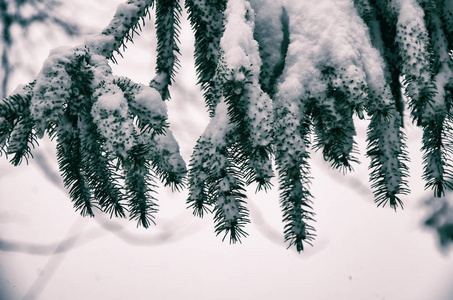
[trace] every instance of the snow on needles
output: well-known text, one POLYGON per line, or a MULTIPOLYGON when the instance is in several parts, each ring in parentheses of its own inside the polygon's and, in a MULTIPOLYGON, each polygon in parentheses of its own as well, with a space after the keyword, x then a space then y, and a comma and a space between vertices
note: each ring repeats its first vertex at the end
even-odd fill
MULTIPOLYGON (((249 139, 253 148, 258 147, 265 147, 271 144, 272 121, 272 101, 268 94, 263 92, 260 86, 259 81, 260 68, 262 64, 257 43, 254 38, 254 12, 249 2, 241 0, 234 0, 229 2, 225 13, 227 17, 224 34, 221 40, 221 46, 224 53, 223 58, 227 70, 231 72, 233 78, 226 78, 236 83, 243 88, 234 92, 241 95, 240 102, 246 103, 247 109, 244 122, 249 126, 250 134, 249 139)), ((268 170, 269 175, 272 173, 268 170)))
POLYGON ((331 66, 337 75, 333 80, 334 86, 348 92, 359 106, 367 96, 365 84, 382 91, 385 84, 383 67, 384 63, 377 50, 372 47, 365 24, 358 15, 351 1, 343 0, 320 0, 315 2, 299 1, 287 1, 286 5, 289 16, 291 42, 289 46, 286 62, 286 68, 279 92, 282 97, 293 99, 311 97, 324 98, 327 87, 322 71, 331 66))
POLYGON ((110 58, 115 50, 116 52, 120 46, 124 44, 124 39, 126 39, 131 31, 137 26, 138 21, 146 15, 150 6, 155 1, 151 0, 130 0, 125 3, 118 5, 116 13, 108 26, 103 30, 101 34, 92 35, 85 38, 85 43, 93 52, 110 58))
POLYGON ((98 127, 100 133, 105 137, 107 149, 112 153, 115 153, 123 157, 127 157, 126 153, 133 147, 133 137, 134 129, 133 120, 130 118, 128 105, 123 93, 118 86, 111 84, 104 89, 99 91, 99 95, 91 110, 92 116, 98 127))
POLYGON ((249 3, 243 0, 229 0, 225 13, 227 17, 224 34, 221 41, 221 46, 224 52, 224 56, 225 62, 230 70, 237 71, 242 67, 250 68, 254 76, 259 76, 261 61, 258 54, 258 44, 253 37, 253 19, 254 17, 249 3))
POLYGON ((70 63, 74 56, 81 53, 80 49, 74 49, 70 47, 59 47, 50 51, 49 57, 45 62, 41 70, 37 76, 33 91, 33 95, 30 108, 32 116, 36 123, 36 129, 39 136, 42 137, 45 129, 50 122, 57 122, 60 117, 63 113, 64 103, 70 99, 69 91, 71 88, 71 80, 64 67, 70 63))

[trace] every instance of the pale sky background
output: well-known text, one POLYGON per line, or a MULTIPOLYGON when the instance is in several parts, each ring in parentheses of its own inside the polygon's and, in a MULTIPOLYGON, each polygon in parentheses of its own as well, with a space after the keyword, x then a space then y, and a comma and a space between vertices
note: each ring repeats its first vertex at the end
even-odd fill
MULTIPOLYGON (((372 299, 445 300, 453 298, 453 258, 450 252, 440 252, 435 234, 421 227, 428 212, 422 205, 432 192, 423 190, 420 144, 421 132, 409 124, 406 129, 411 160, 410 195, 403 197, 405 209, 396 213, 389 208, 376 208, 368 183, 368 159, 362 158, 354 173, 344 176, 330 169, 319 154, 313 154, 312 163, 314 206, 317 234, 314 246, 299 254, 293 249, 287 250, 283 240, 283 229, 276 180, 272 192, 254 194, 255 186, 250 187, 248 204, 252 222, 246 229, 250 235, 242 244, 232 245, 215 236, 212 215, 199 220, 186 208, 187 191, 172 193, 169 189, 159 188, 160 211, 156 216, 157 225, 146 230, 127 220, 112 220, 100 213, 93 219, 83 218, 75 211, 59 176, 55 156, 55 144, 45 139, 41 141, 29 165, 12 167, 4 157, 0 157, 0 238, 3 242, 3 250, 12 241, 16 251, 0 251, 0 299, 68 299, 372 299)), ((188 163, 193 145, 209 121, 193 68, 193 38, 188 23, 183 21, 181 40, 182 64, 171 92, 172 98, 168 105, 171 128, 181 147, 183 157, 188 163)), ((156 44, 152 20, 148 21, 144 31, 129 47, 114 72, 145 84, 153 77, 155 61, 154 54, 156 44)), ((87 26, 87 32, 97 33, 110 21, 119 0, 64 1, 64 11, 73 19, 87 26)), ((36 75, 51 47, 81 44, 83 39, 71 40, 58 37, 49 42, 27 47, 27 56, 36 75)), ((365 153, 366 122, 357 123, 360 153, 365 153)), ((34 74, 24 73, 14 79, 13 85, 31 81, 34 74)), ((45 39, 38 28, 32 35, 37 42, 45 39)))

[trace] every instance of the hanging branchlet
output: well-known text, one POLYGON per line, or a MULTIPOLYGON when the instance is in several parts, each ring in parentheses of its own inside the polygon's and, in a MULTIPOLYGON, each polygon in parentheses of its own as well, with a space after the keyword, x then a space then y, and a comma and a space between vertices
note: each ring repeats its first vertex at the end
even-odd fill
POLYGON ((398 22, 396 39, 398 43, 403 61, 402 72, 404 78, 405 92, 410 101, 409 105, 415 122, 424 129, 422 149, 424 153, 424 172, 423 176, 426 181, 426 187, 434 190, 435 196, 439 197, 444 194, 446 189, 451 189, 452 170, 450 161, 451 149, 447 136, 451 135, 450 114, 451 101, 445 91, 446 86, 451 85, 453 74, 451 59, 448 54, 447 43, 438 20, 429 12, 436 8, 434 3, 425 6, 426 12, 414 1, 399 3, 397 7, 400 11, 398 22), (429 28, 425 27, 425 17, 429 28))
POLYGON ((220 89, 220 85, 216 76, 217 65, 220 55, 219 51, 220 41, 223 35, 225 18, 224 13, 228 1, 224 0, 217 0, 213 1, 207 0, 185 0, 185 7, 188 9, 189 19, 195 35, 195 54, 194 52, 196 70, 201 87, 204 93, 204 97, 211 117, 213 116, 217 104, 220 100, 222 93, 220 89))
POLYGON ((453 102, 451 93, 453 88, 453 61, 449 54, 447 35, 440 17, 442 6, 442 2, 429 1, 421 3, 421 7, 424 11, 424 19, 426 23, 426 28, 429 36, 431 60, 431 76, 433 83, 432 99, 430 105, 423 116, 421 121, 424 131, 422 138, 425 164, 423 177, 426 181, 426 187, 434 189, 434 196, 439 197, 444 196, 446 191, 453 189, 453 173, 451 157, 453 153, 452 143, 450 138, 453 134, 452 127, 452 121, 453 119, 451 109, 453 102))
POLYGON ((400 80, 401 75, 402 59, 397 47, 394 44, 397 32, 396 31, 398 18, 395 10, 390 8, 390 2, 371 0, 355 0, 354 4, 359 14, 367 25, 370 30, 370 35, 372 46, 379 51, 381 58, 384 62, 384 66, 383 70, 385 75, 385 79, 390 88, 392 96, 388 100, 392 99, 397 110, 400 115, 401 122, 401 126, 405 126, 403 122, 405 106, 401 90, 402 90, 400 80))
POLYGON ((14 155, 10 162, 17 167, 24 159, 28 162, 29 157, 33 157, 31 151, 37 144, 36 138, 32 133, 33 122, 32 121, 29 107, 32 95, 32 91, 34 84, 34 83, 24 86, 20 86, 15 90, 11 96, 0 101, 0 154, 4 153, 7 155, 14 155))
MULTIPOLYGON (((80 133, 77 129, 69 127, 65 128, 61 127, 58 131, 57 136, 57 157, 65 187, 69 190, 69 194, 74 203, 74 208, 81 213, 82 216, 87 216, 94 217, 94 208, 99 208, 97 199, 93 197, 93 193, 87 178, 86 179, 87 172, 82 170, 87 170, 87 166, 83 165, 88 161, 83 159, 81 146, 80 133)), ((62 118, 67 118, 70 116, 65 116, 62 118)))
POLYGON ((365 89, 365 83, 356 78, 349 78, 349 74, 357 73, 357 68, 353 72, 342 69, 337 72, 331 67, 326 67, 322 72, 322 78, 326 84, 326 93, 311 103, 309 111, 313 121, 316 137, 314 148, 317 150, 322 149, 323 154, 325 161, 330 161, 333 168, 345 171, 351 171, 353 168, 351 163, 357 163, 358 161, 354 155, 358 152, 354 139, 356 133, 353 121, 353 114, 356 110, 360 116, 363 114, 363 108, 365 89))
MULTIPOLYGON (((449 100, 448 91, 452 76, 452 61, 448 54, 447 38, 449 34, 444 31, 447 26, 443 26, 439 9, 444 6, 441 2, 431 1, 421 1, 422 7, 415 1, 394 1, 386 3, 370 0, 378 22, 366 22, 371 30, 372 34, 374 45, 382 45, 386 68, 392 74, 386 79, 390 82, 393 96, 396 100, 398 110, 402 111, 398 107, 400 102, 401 78, 403 79, 405 92, 414 122, 423 128, 424 176, 427 188, 433 188, 436 196, 441 196, 451 185, 451 174, 449 158, 450 149, 447 137, 450 135, 449 114, 451 100, 449 100), (382 33, 383 43, 379 43, 378 34, 382 33), (393 47, 396 40, 398 47, 393 47)), ((372 119, 369 129, 371 133, 375 129, 375 125, 372 119)), ((360 9, 360 5, 368 1, 356 1, 356 6, 360 9)), ((375 174, 374 178, 378 178, 381 174, 375 174)))
POLYGON ((157 51, 156 74, 155 78, 151 81, 150 86, 159 91, 163 100, 170 98, 168 87, 174 80, 176 70, 180 65, 179 60, 177 55, 180 55, 179 45, 180 23, 180 18, 182 10, 178 0, 156 0, 156 31, 158 43, 157 44, 157 51))
POLYGON ((215 231, 217 235, 224 234, 223 240, 229 235, 230 243, 241 242, 241 238, 248 235, 243 228, 246 224, 250 222, 248 214, 248 209, 244 206, 246 197, 245 193, 245 183, 242 179, 243 175, 241 171, 232 159, 228 149, 222 148, 217 146, 215 151, 209 158, 208 162, 211 167, 206 180, 207 184, 208 199, 215 205, 213 211, 214 215, 215 231))
MULTIPOLYGON (((369 95, 366 105, 366 111, 371 118, 367 132, 367 155, 371 160, 370 167, 370 180, 373 191, 375 202, 379 205, 384 207, 387 203, 396 210, 399 205, 403 209, 403 203, 400 196, 410 193, 407 184, 408 170, 407 163, 409 160, 405 142, 406 138, 401 126, 402 122, 400 113, 396 107, 395 101, 393 101, 388 79, 385 75, 384 70, 380 72, 372 72, 367 71, 367 76, 370 80, 368 85, 369 95)), ((370 59, 380 59, 374 56, 378 53, 370 52, 370 59)))
POLYGON ((374 195, 375 202, 380 206, 384 206, 389 202, 389 206, 395 209, 399 206, 403 207, 403 203, 399 197, 410 192, 407 186, 408 169, 406 163, 408 159, 405 143, 405 137, 400 127, 401 122, 399 113, 394 108, 384 111, 370 111, 371 118, 367 133, 367 156, 371 157, 370 170, 370 180, 374 195))
POLYGON ((153 145, 150 148, 150 158, 152 162, 152 168, 155 173, 164 184, 164 186, 169 186, 173 190, 179 191, 185 187, 185 179, 187 171, 185 163, 179 151, 179 146, 171 131, 166 131, 165 134, 155 136, 153 145))
POLYGON ((188 208, 193 210, 194 215, 201 218, 207 213, 211 213, 212 211, 210 199, 208 197, 207 184, 206 182, 208 177, 209 169, 207 162, 210 149, 213 149, 213 145, 207 137, 201 136, 197 142, 192 155, 189 166, 188 181, 189 191, 189 195, 187 200, 188 208))
POLYGON ((432 55, 429 43, 428 33, 423 21, 423 11, 414 1, 395 1, 393 9, 398 11, 398 20, 396 26, 396 33, 395 40, 398 45, 402 62, 401 73, 403 77, 405 88, 405 93, 410 101, 409 105, 412 111, 412 115, 417 124, 420 125, 433 102, 436 91, 432 79, 431 61, 432 55))
POLYGON ((208 181, 209 178, 214 178, 210 174, 212 171, 212 163, 211 165, 212 156, 216 153, 218 148, 222 149, 226 149, 230 141, 234 126, 229 121, 226 104, 223 99, 217 106, 215 114, 211 119, 205 130, 198 140, 195 146, 190 160, 188 178, 189 196, 187 200, 188 208, 192 208, 194 216, 203 217, 205 213, 209 213, 213 211, 212 207, 216 200, 211 197, 209 191, 209 186, 213 183, 208 181))
POLYGON ((362 20, 356 16, 346 16, 348 12, 343 4, 338 4, 338 17, 319 23, 319 12, 329 9, 327 5, 317 4, 300 3, 293 6, 291 11, 288 11, 289 19, 289 26, 292 30, 292 41, 289 45, 283 77, 298 83, 293 92, 285 91, 282 97, 301 98, 307 99, 307 111, 312 118, 316 139, 314 146, 316 150, 322 150, 325 159, 331 162, 332 167, 345 171, 352 170, 352 163, 357 162, 355 155, 357 151, 354 139, 356 134, 353 119, 354 114, 363 119, 364 107, 368 94, 366 68, 376 63, 372 61, 364 61, 363 56, 370 51, 369 38, 363 30, 356 30, 363 27, 362 20), (323 39, 321 44, 314 38, 310 28, 315 27, 324 34, 336 36, 336 39, 323 39), (298 45, 310 45, 302 50, 298 45))
POLYGON ((271 163, 272 148, 271 147, 273 131, 272 124, 272 102, 270 98, 261 88, 259 84, 260 69, 262 65, 257 42, 253 39, 254 29, 253 24, 254 12, 249 3, 245 1, 230 1, 226 10, 226 29, 221 41, 222 53, 221 66, 219 70, 224 72, 217 76, 222 79, 222 88, 230 119, 236 126, 235 134, 238 138, 239 146, 234 148, 238 151, 236 157, 245 170, 247 184, 258 182, 258 191, 262 188, 266 189, 270 187, 269 181, 273 174, 271 163), (243 33, 238 35, 227 27, 232 21, 236 29, 243 33))
POLYGON ((387 203, 396 210, 398 206, 404 207, 400 197, 410 192, 407 186, 408 169, 406 164, 409 160, 405 143, 405 135, 402 130, 404 105, 402 101, 400 78, 401 71, 398 53, 392 45, 396 35, 396 15, 394 11, 390 10, 387 3, 371 0, 359 0, 353 2, 361 17, 370 29, 371 44, 376 48, 362 53, 363 59, 366 63, 364 69, 367 81, 366 85, 367 97, 365 103, 365 110, 371 118, 367 132, 367 156, 371 158, 370 168, 370 179, 375 201, 379 205, 384 207, 387 203))
POLYGON ((272 149, 271 148, 272 128, 269 120, 272 116, 270 112, 272 105, 269 97, 258 88, 256 84, 257 80, 252 78, 251 71, 244 68, 240 68, 237 73, 233 71, 223 85, 225 101, 228 106, 228 112, 231 122, 236 125, 236 130, 234 134, 238 137, 239 143, 233 148, 236 149, 235 159, 244 169, 245 178, 248 185, 254 182, 258 183, 258 191, 262 188, 266 189, 270 187, 270 178, 274 176, 271 164, 272 149))
POLYGON ((237 144, 234 125, 230 120, 225 102, 221 101, 216 108, 216 112, 205 131, 198 141, 193 153, 189 170, 189 197, 187 201, 188 207, 193 209, 194 215, 202 217, 205 212, 214 212, 215 231, 217 235, 224 233, 224 240, 228 234, 231 243, 240 242, 242 237, 247 235, 243 228, 249 222, 248 211, 245 205, 245 190, 244 173, 236 158, 236 148, 231 146, 237 144))
POLYGON ((308 188, 310 183, 308 158, 309 160, 309 154, 308 150, 309 144, 310 122, 308 118, 303 104, 298 101, 291 102, 279 97, 278 93, 274 111, 275 115, 274 130, 275 128, 275 159, 279 177, 280 201, 283 214, 285 241, 289 243, 288 247, 295 246, 298 252, 303 251, 305 242, 311 245, 311 242, 314 238, 314 227, 310 224, 313 219, 314 214, 311 210, 311 195, 308 188))
POLYGON ((126 159, 121 161, 125 171, 125 179, 128 202, 128 207, 131 220, 137 220, 137 226, 141 225, 145 228, 149 227, 151 223, 155 224, 154 218, 153 214, 157 212, 158 206, 155 198, 151 195, 156 187, 150 171, 151 168, 148 157, 149 150, 146 145, 136 145, 129 151, 126 159))
POLYGON ((426 181, 425 188, 429 188, 433 189, 435 197, 444 197, 447 190, 453 190, 453 166, 451 160, 451 156, 453 152, 453 145, 451 138, 453 131, 452 125, 453 117, 451 114, 440 113, 432 118, 431 117, 430 123, 424 124, 422 141, 423 141, 422 151, 424 152, 423 158, 424 160, 424 168, 423 179, 426 181))

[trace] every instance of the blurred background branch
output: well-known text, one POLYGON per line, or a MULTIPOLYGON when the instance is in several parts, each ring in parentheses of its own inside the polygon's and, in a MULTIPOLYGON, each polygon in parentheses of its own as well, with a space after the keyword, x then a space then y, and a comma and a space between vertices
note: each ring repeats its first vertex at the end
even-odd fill
MULTIPOLYGON (((63 18, 59 10, 61 6, 61 2, 57 0, 0 0, 0 51, 1 57, 0 80, 0 97, 3 98, 7 96, 8 90, 10 90, 10 79, 16 70, 29 67, 23 64, 24 57, 21 57, 21 49, 17 48, 20 43, 29 42, 32 48, 35 42, 31 36, 31 29, 37 27, 42 28, 42 33, 48 38, 55 37, 57 32, 60 31, 68 36, 76 36, 80 34, 80 26, 73 21, 63 18)), ((44 42, 41 38, 40 42, 44 42)))

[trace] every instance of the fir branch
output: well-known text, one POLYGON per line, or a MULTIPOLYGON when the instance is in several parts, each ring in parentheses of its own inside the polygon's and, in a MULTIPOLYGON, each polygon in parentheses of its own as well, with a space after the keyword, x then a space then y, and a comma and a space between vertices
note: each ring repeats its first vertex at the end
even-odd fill
POLYGON ((230 145, 236 148, 235 163, 243 168, 244 179, 248 185, 254 181, 258 183, 258 189, 270 187, 269 181, 273 174, 271 163, 272 150, 271 146, 272 140, 272 102, 269 96, 263 92, 259 84, 260 68, 262 64, 257 43, 253 38, 254 33, 253 28, 253 11, 249 2, 239 0, 229 2, 225 13, 226 17, 226 28, 221 41, 222 55, 218 70, 218 77, 222 79, 221 83, 225 101, 227 105, 230 122, 235 125, 235 134, 238 146, 230 145), (231 28, 242 31, 242 35, 237 35, 231 28), (234 26, 228 25, 234 21, 234 26))
POLYGON ((151 223, 155 224, 154 215, 152 215, 158 211, 156 200, 151 194, 156 186, 153 184, 153 179, 150 173, 150 167, 148 157, 149 150, 143 145, 139 145, 133 147, 128 153, 128 158, 122 161, 125 172, 125 184, 128 197, 128 204, 131 220, 137 220, 138 224, 136 226, 141 225, 145 228, 149 227, 151 223))
POLYGON ((189 197, 187 201, 188 207, 193 209, 194 215, 201 217, 207 212, 211 212, 211 207, 214 206, 212 210, 214 213, 215 231, 217 235, 224 233, 224 240, 228 234, 231 243, 241 242, 241 238, 248 235, 243 228, 249 221, 248 209, 244 206, 246 197, 244 193, 244 189, 245 183, 242 179, 243 175, 243 171, 240 166, 236 165, 233 157, 235 152, 234 148, 228 150, 223 146, 219 144, 212 144, 213 140, 202 135, 196 146, 190 163, 189 180, 189 197))
POLYGON ((17 166, 22 163, 23 158, 28 162, 28 158, 33 156, 30 149, 34 148, 37 143, 36 137, 33 131, 33 121, 29 115, 19 119, 15 125, 8 140, 7 155, 15 154, 14 155, 10 162, 15 166, 17 166))
POLYGON ((180 52, 178 44, 179 43, 180 25, 180 18, 182 10, 178 0, 156 0, 156 32, 158 41, 157 48, 156 77, 151 81, 150 86, 156 88, 160 93, 164 101, 171 97, 167 88, 174 81, 174 77, 176 73, 176 69, 180 66, 179 60, 177 56, 180 52))
POLYGON ((353 139, 356 134, 352 116, 353 110, 341 104, 344 94, 340 91, 329 89, 328 94, 328 98, 322 100, 317 104, 312 105, 309 112, 312 118, 316 135, 314 149, 318 150, 322 149, 324 159, 331 162, 331 167, 344 171, 351 171, 353 168, 351 163, 358 163, 357 158, 353 155, 358 152, 357 147, 353 139))
POLYGON ((371 116, 371 120, 368 128, 367 137, 368 146, 367 147, 367 156, 371 157, 370 170, 370 180, 374 195, 375 201, 379 206, 384 206, 389 202, 390 207, 395 209, 399 206, 404 207, 399 195, 404 195, 408 193, 407 183, 408 169, 406 163, 409 159, 404 142, 406 138, 400 127, 401 122, 400 117, 395 108, 381 111, 374 110, 370 112, 371 116))
POLYGON ((354 4, 362 18, 365 22, 370 30, 370 34, 372 45, 379 50, 380 55, 384 62, 385 66, 383 70, 385 73, 385 79, 389 86, 392 94, 391 98, 394 102, 394 104, 401 117, 401 125, 404 125, 403 121, 405 106, 401 90, 402 90, 400 81, 402 64, 402 59, 398 50, 395 46, 396 31, 398 18, 396 12, 390 8, 389 3, 383 1, 371 0, 355 0, 354 4))
POLYGON ((212 212, 211 206, 216 202, 209 190, 211 186, 215 186, 215 180, 216 176, 212 177, 212 172, 218 167, 218 163, 212 163, 213 157, 221 149, 225 149, 232 144, 232 139, 234 128, 234 124, 230 122, 225 101, 221 101, 217 106, 215 112, 204 132, 195 145, 189 166, 188 180, 189 186, 189 196, 187 200, 188 207, 193 209, 193 214, 202 218, 205 212, 212 212))
MULTIPOLYGON (((8 97, 0 100, 0 155, 2 152, 7 153, 7 143, 13 131, 20 121, 24 126, 26 122, 30 122, 30 112, 29 108, 32 95, 32 91, 34 83, 24 86, 20 86, 8 97)), ((33 140, 28 140, 26 141, 22 141, 21 144, 27 144, 33 140)), ((21 160, 18 155, 19 163, 21 160)), ((26 154, 27 150, 23 153, 26 154)))
MULTIPOLYGON (((228 113, 230 120, 235 126, 235 130, 234 134, 238 137, 238 141, 240 150, 236 152, 236 163, 245 167, 244 173, 247 184, 254 182, 258 182, 258 190, 270 186, 269 180, 273 175, 273 173, 270 161, 272 153, 271 142, 272 127, 260 124, 258 129, 255 123, 260 123, 264 122, 269 123, 271 116, 267 115, 263 116, 254 106, 251 113, 250 108, 256 101, 261 100, 257 93, 252 90, 257 87, 252 83, 251 71, 241 67, 237 72, 232 71, 230 76, 227 76, 228 80, 223 85, 225 102, 228 107, 228 113)), ((266 107, 265 110, 271 109, 271 107, 266 107)))
POLYGON ((351 163, 358 163, 357 159, 354 155, 358 153, 356 144, 353 138, 356 134, 353 119, 353 115, 354 111, 358 112, 359 116, 363 114, 363 109, 365 89, 365 83, 350 79, 346 70, 336 70, 331 67, 327 67, 322 70, 323 75, 323 79, 326 83, 327 89, 324 98, 314 100, 308 107, 308 111, 311 116, 316 134, 316 140, 314 146, 316 150, 322 149, 324 159, 331 162, 331 167, 344 171, 351 171, 353 168, 351 163))
POLYGON ((118 176, 115 171, 115 167, 112 162, 112 158, 108 157, 101 145, 104 138, 97 131, 97 126, 93 123, 92 116, 82 115, 78 126, 80 130, 81 148, 84 154, 82 157, 83 163, 86 167, 84 174, 88 181, 101 208, 112 216, 121 217, 125 217, 124 206, 122 203, 123 198, 118 181, 118 176))
POLYGON ((310 244, 314 237, 315 228, 308 223, 313 220, 314 213, 309 210, 311 210, 311 195, 308 189, 310 183, 308 158, 309 160, 309 155, 308 151, 309 143, 308 135, 310 131, 310 122, 306 114, 305 107, 300 103, 290 101, 279 97, 275 105, 275 159, 279 176, 280 202, 283 213, 283 221, 285 224, 285 242, 289 242, 289 247, 295 245, 298 252, 304 250, 304 242, 310 244))
POLYGON ((220 87, 215 75, 220 55, 219 47, 221 38, 224 30, 224 13, 227 4, 227 0, 217 0, 213 1, 207 0, 185 0, 185 7, 188 9, 189 19, 195 34, 195 54, 194 52, 196 70, 201 87, 204 92, 205 101, 212 118, 215 111, 216 106, 221 97, 220 87))
POLYGON ((451 113, 439 112, 428 123, 424 125, 423 135, 422 139, 423 143, 422 150, 424 153, 423 157, 424 163, 424 168, 423 179, 426 181, 425 188, 432 188, 434 192, 434 197, 444 197, 447 190, 453 190, 453 174, 451 161, 451 157, 453 153, 453 142, 450 140, 453 133, 452 123, 453 119, 451 113))
POLYGON ((210 212, 213 204, 215 231, 217 235, 223 233, 225 239, 228 234, 232 243, 241 242, 241 238, 247 235, 243 228, 249 222, 248 211, 245 206, 244 181, 245 173, 237 159, 237 148, 233 146, 238 144, 237 135, 234 123, 230 119, 226 103, 222 100, 217 107, 215 114, 202 136, 198 141, 191 159, 189 173, 189 197, 187 202, 195 215, 202 217, 205 212, 210 212))
POLYGON ((289 242, 288 247, 295 246, 297 251, 299 252, 304 250, 304 242, 312 246, 311 242, 316 235, 313 232, 315 228, 307 223, 313 220, 314 213, 310 211, 311 209, 311 194, 305 187, 310 183, 307 179, 307 174, 305 169, 309 165, 303 161, 301 166, 296 166, 301 162, 293 162, 291 167, 288 165, 282 165, 277 167, 280 178, 280 201, 283 213, 284 230, 285 238, 285 242, 289 242))
POLYGON ((202 218, 205 213, 210 213, 211 209, 210 208, 211 204, 208 198, 206 181, 208 177, 209 170, 207 161, 210 155, 210 151, 213 147, 209 140, 202 136, 198 140, 194 148, 189 165, 188 181, 189 195, 186 203, 188 208, 192 209, 195 216, 202 218))
POLYGON ((125 44, 128 41, 132 41, 132 37, 134 33, 138 34, 138 30, 141 30, 140 21, 144 23, 145 17, 150 16, 149 9, 153 4, 155 0, 128 0, 127 2, 119 5, 113 18, 101 34, 93 35, 85 39, 85 45, 94 53, 99 54, 107 58, 115 60, 113 56, 114 52, 116 52, 121 55, 120 50, 121 47, 126 48, 125 44))
POLYGON ((426 35, 421 44, 426 47, 429 55, 429 79, 421 90, 418 99, 414 99, 413 87, 420 79, 415 75, 409 76, 405 83, 407 85, 406 94, 411 100, 410 104, 413 109, 413 115, 418 125, 423 128, 422 149, 424 153, 424 172, 423 177, 426 181, 425 188, 433 188, 435 197, 440 197, 444 195, 446 190, 451 190, 453 186, 452 182, 453 174, 451 159, 453 152, 450 139, 452 134, 451 119, 451 111, 452 101, 449 89, 453 84, 453 63, 449 53, 447 36, 439 14, 442 4, 437 2, 427 2, 420 5, 424 10, 424 19, 427 28, 422 28, 416 33, 426 35))
MULTIPOLYGON (((93 69, 88 64, 88 54, 84 51, 75 51, 72 61, 64 66, 65 74, 70 77, 66 85, 70 85, 65 92, 67 98, 64 105, 60 105, 62 110, 62 115, 57 117, 52 121, 56 123, 54 130, 50 131, 50 136, 57 135, 57 158, 65 187, 69 189, 69 193, 76 210, 80 210, 82 217, 87 215, 94 217, 93 208, 99 208, 99 199, 93 197, 93 187, 88 178, 88 170, 86 153, 82 147, 82 143, 81 139, 82 135, 80 128, 87 125, 82 123, 83 119, 90 114, 92 103, 91 99, 93 92, 91 84, 94 78, 93 69)), ((50 86, 50 90, 54 89, 50 86)))
POLYGON ((171 131, 167 129, 164 135, 157 135, 155 138, 155 143, 150 152, 153 170, 158 176, 161 182, 163 182, 165 186, 170 186, 172 190, 180 191, 185 185, 185 178, 187 171, 185 163, 179 152, 179 146, 171 131))
POLYGON ((396 25, 396 33, 395 40, 398 46, 400 55, 402 61, 401 74, 404 78, 405 94, 410 101, 409 106, 411 109, 411 114, 419 126, 422 121, 423 117, 425 111, 433 100, 434 94, 433 90, 431 62, 432 56, 432 51, 429 46, 429 37, 423 19, 423 10, 413 1, 396 1, 398 16, 398 21, 396 25))
POLYGON ((242 229, 246 224, 250 223, 248 209, 244 206, 246 197, 245 192, 245 183, 241 178, 241 170, 229 158, 231 154, 225 149, 221 149, 217 148, 215 153, 210 157, 209 162, 212 166, 207 179, 208 196, 215 204, 214 209, 215 235, 224 234, 223 241, 228 234, 231 243, 241 242, 241 238, 249 235, 242 229))
MULTIPOLYGON (((57 133, 57 156, 58 162, 65 187, 69 190, 69 194, 74 204, 76 211, 80 210, 81 215, 84 216, 88 215, 93 218, 94 216, 93 208, 98 208, 98 203, 92 196, 92 191, 83 171, 88 167, 83 164, 86 161, 82 158, 84 154, 82 151, 81 146, 80 134, 77 128, 59 126, 57 133)), ((77 122, 77 116, 64 116, 65 123, 69 124, 77 122), (71 117, 72 121, 67 118, 71 117)))

